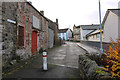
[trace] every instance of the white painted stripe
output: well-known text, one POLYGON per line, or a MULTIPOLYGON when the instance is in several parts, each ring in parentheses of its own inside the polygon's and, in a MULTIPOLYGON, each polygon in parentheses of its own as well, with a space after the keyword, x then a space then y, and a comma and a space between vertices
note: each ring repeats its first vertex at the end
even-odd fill
POLYGON ((78 69, 78 67, 72 66, 66 66, 69 68, 74 68, 78 69))
POLYGON ((65 67, 78 69, 79 68, 74 66, 70 66, 59 64, 51 63, 47 63, 50 64, 60 66, 65 67))

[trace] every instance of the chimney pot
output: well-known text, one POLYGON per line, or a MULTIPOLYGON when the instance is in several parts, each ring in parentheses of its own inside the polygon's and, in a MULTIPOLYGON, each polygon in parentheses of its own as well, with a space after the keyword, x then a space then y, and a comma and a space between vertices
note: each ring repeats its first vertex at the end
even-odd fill
POLYGON ((56 19, 56 24, 58 24, 58 19, 56 19))
POLYGON ((40 11, 41 14, 44 15, 44 11, 40 11))

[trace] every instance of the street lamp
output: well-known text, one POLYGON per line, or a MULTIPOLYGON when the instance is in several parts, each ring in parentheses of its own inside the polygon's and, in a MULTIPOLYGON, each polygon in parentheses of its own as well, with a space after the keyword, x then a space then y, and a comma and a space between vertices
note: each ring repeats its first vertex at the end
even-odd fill
POLYGON ((102 54, 103 53, 102 42, 102 31, 101 30, 102 30, 101 17, 101 7, 100 0, 99 1, 99 16, 100 26, 100 53, 102 54))

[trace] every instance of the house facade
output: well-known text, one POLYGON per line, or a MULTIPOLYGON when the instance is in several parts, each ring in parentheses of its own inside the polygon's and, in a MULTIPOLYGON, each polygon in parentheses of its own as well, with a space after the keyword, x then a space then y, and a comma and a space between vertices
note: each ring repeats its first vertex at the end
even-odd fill
MULTIPOLYGON (((2 59, 3 67, 5 67, 10 66, 13 61, 17 61, 16 62, 20 60, 24 60, 30 58, 32 56, 41 49, 47 49, 49 48, 49 42, 53 43, 52 44, 50 47, 53 47, 54 42, 53 37, 58 38, 58 36, 54 36, 55 33, 58 34, 58 27, 55 22, 54 25, 54 29, 56 29, 56 31, 50 28, 48 28, 49 22, 49 20, 43 15, 45 14, 40 13, 31 3, 27 2, 16 2, 12 3, 8 2, 3 2, 2 4, 0 3, 1 6, 0 7, 0 42, 0 53, 1 53, 3 58, 2 59), (51 40, 51 35, 48 34, 52 34, 52 38, 51 40), (49 39, 49 35, 50 37, 49 39)), ((51 22, 50 24, 52 24, 51 22)))
POLYGON ((104 35, 103 33, 104 37, 103 41, 105 42, 109 42, 111 37, 114 41, 119 38, 120 38, 120 12, 119 14, 120 10, 120 9, 108 9, 103 20, 103 23, 102 23, 104 27, 104 35))
POLYGON ((74 24, 73 29, 74 40, 75 40, 79 41, 80 39, 80 28, 75 26, 74 24))
MULTIPOLYGON (((100 30, 95 30, 90 33, 86 35, 86 39, 87 41, 91 41, 100 42, 100 30)), ((104 37, 103 36, 103 29, 102 32, 102 41, 104 37)))
POLYGON ((82 40, 86 40, 86 35, 97 29, 99 29, 99 25, 95 25, 91 24, 93 25, 85 25, 75 26, 74 24, 73 28, 74 40, 78 40, 76 41, 82 40))
POLYGON ((72 38, 72 30, 68 28, 66 29, 60 29, 59 32, 59 38, 61 38, 63 40, 70 40, 68 39, 72 38))

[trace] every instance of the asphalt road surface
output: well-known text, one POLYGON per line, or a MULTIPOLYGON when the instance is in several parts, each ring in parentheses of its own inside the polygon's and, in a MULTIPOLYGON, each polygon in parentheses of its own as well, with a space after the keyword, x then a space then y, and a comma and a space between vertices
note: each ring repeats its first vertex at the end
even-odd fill
POLYGON ((51 50, 48 54, 48 62, 49 64, 53 64, 61 66, 69 67, 74 68, 78 68, 78 58, 80 54, 85 54, 85 51, 79 47, 78 46, 76 43, 70 42, 65 42, 67 43, 63 45, 58 48, 51 50))
POLYGON ((62 46, 51 48, 53 49, 49 49, 48 54, 48 71, 43 71, 42 68, 42 54, 41 54, 35 58, 28 64, 26 64, 23 68, 19 69, 16 70, 12 72, 8 75, 7 74, 5 78, 81 78, 80 75, 78 68, 78 55, 83 54, 85 54, 85 51, 83 50, 79 47, 78 47, 76 43, 70 42, 65 42, 67 43, 62 45, 62 46))

